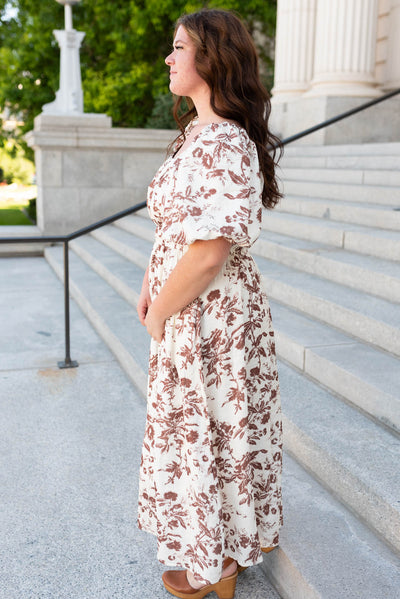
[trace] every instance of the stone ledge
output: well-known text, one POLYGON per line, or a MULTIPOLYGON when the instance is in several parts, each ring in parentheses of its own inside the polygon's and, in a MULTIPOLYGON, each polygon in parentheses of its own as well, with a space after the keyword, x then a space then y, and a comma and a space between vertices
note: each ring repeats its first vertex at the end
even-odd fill
MULTIPOLYGON (((400 97, 393 97, 383 102, 317 131, 294 142, 298 146, 321 145, 370 144, 400 141, 400 97)), ((273 101, 270 122, 270 126, 273 132, 281 138, 286 138, 367 102, 368 98, 358 97, 330 96, 302 97, 288 102, 273 101)))
POLYGON ((114 128, 110 129, 104 128, 98 128, 92 129, 80 127, 66 130, 61 127, 44 130, 38 130, 32 131, 26 134, 25 138, 29 146, 35 148, 76 148, 99 149, 105 152, 116 149, 132 150, 166 151, 167 147, 173 140, 176 136, 178 132, 174 130, 136 129, 114 128))
POLYGON ((34 120, 34 126, 36 131, 43 131, 66 128, 70 129, 75 128, 87 127, 92 128, 111 128, 112 124, 112 118, 104 114, 89 113, 85 113, 81 115, 56 115, 41 113, 34 120))

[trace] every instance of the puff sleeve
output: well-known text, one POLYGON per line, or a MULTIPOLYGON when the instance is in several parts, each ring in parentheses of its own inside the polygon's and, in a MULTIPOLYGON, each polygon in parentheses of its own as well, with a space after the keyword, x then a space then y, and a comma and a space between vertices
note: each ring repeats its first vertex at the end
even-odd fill
POLYGON ((188 245, 197 240, 207 240, 224 237, 236 245, 248 248, 256 240, 260 232, 262 211, 261 207, 262 177, 260 173, 256 146, 249 138, 245 130, 229 123, 212 125, 207 132, 199 135, 197 140, 182 156, 175 183, 173 203, 180 217, 174 222, 178 226, 181 239, 188 245))

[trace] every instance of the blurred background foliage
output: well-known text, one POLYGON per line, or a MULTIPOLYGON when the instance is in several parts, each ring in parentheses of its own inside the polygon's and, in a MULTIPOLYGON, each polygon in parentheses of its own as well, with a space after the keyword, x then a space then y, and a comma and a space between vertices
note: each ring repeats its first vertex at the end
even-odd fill
MULTIPOLYGON (((259 48, 262 77, 267 88, 271 87, 273 79, 273 51, 276 14, 276 0, 221 0, 217 1, 183 0, 84 0, 73 8, 74 28, 86 32, 81 51, 82 82, 84 91, 84 112, 105 113, 112 117, 114 126, 172 128, 174 124, 171 114, 172 99, 168 89, 168 71, 163 60, 171 49, 174 23, 182 13, 195 11, 203 7, 223 8, 237 11, 245 21, 259 48)), ((21 122, 18 133, 9 131, 0 123, 0 146, 17 149, 23 145, 22 135, 33 127, 33 120, 45 103, 52 101, 59 86, 59 49, 52 30, 64 28, 64 11, 62 6, 53 0, 0 0, 0 110, 21 122)))
POLYGON ((32 184, 34 177, 34 167, 31 161, 25 157, 23 148, 13 140, 6 140, 0 148, 0 183, 5 182, 9 184, 14 182, 26 185, 32 184))

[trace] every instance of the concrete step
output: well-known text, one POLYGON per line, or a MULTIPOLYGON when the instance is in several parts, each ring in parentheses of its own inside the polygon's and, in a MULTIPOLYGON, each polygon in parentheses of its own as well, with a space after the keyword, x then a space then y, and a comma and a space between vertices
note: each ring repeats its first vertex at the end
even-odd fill
MULTIPOLYGON (((267 270, 264 280, 269 297, 279 302, 272 301, 277 343, 278 355, 294 366, 340 395, 378 421, 400 432, 400 381, 397 375, 400 365, 398 360, 387 353, 388 348, 400 353, 400 331, 392 325, 394 316, 399 317, 399 310, 386 302, 374 299, 379 305, 373 313, 365 295, 345 288, 342 303, 364 310, 364 314, 338 305, 326 299, 308 294, 310 287, 314 293, 319 288, 326 297, 337 296, 337 286, 331 284, 331 290, 317 278, 308 276, 302 283, 307 292, 291 286, 289 281, 294 271, 282 272, 283 267, 259 259, 261 270, 267 270), (314 320, 319 316, 331 321, 334 326, 340 325, 354 331, 360 337, 365 336, 368 342, 382 345, 386 352, 378 351, 369 345, 358 342, 355 338, 314 320), (302 307, 312 318, 298 312, 302 307), (284 305, 291 302, 293 310, 284 305), (379 312, 381 320, 375 320, 379 312), (380 375, 385 371, 385 379, 380 375), (289 284, 285 283, 285 274, 289 284)), ((109 227, 99 234, 95 233, 97 240, 143 269, 146 268, 151 249, 151 244, 115 227, 109 227), (144 243, 144 253, 139 248, 144 243)), ((102 250, 96 246, 91 251, 93 256, 97 256, 102 250)), ((107 282, 113 284, 110 277, 107 282)))
POLYGON ((397 599, 400 573, 398 559, 347 510, 297 463, 286 454, 284 461, 283 492, 284 510, 284 524, 281 534, 279 547, 269 554, 265 555, 262 567, 283 599, 352 599, 356 598, 369 599, 397 599))
POLYGON ((392 206, 387 206, 379 205, 379 208, 373 208, 371 204, 352 203, 336 200, 309 198, 294 195, 284 197, 275 209, 278 213, 288 213, 295 214, 317 218, 328 221, 331 220, 339 222, 352 223, 369 227, 376 227, 387 230, 400 231, 400 211, 394 210, 392 206))
POLYGON ((263 276, 264 284, 269 297, 311 317, 336 328, 362 341, 399 356, 400 352, 399 324, 400 312, 398 305, 351 288, 321 279, 317 277, 256 256, 256 261, 263 276))
POLYGON ((310 198, 322 198, 372 204, 375 206, 382 204, 387 206, 400 207, 400 187, 376 185, 356 185, 348 183, 334 183, 315 181, 291 180, 284 178, 282 187, 285 195, 289 195, 304 196, 310 198))
MULTIPOLYGON (((257 256, 257 262, 264 277, 264 281, 269 297, 322 321, 364 341, 400 356, 400 308, 392 303, 329 281, 322 281, 319 277, 307 274, 257 256)), ((101 237, 96 237, 133 261, 125 247, 137 243, 136 252, 140 245, 135 235, 146 241, 148 253, 153 239, 153 225, 148 219, 132 216, 122 220, 118 228, 123 228, 124 234, 112 227, 101 232, 101 237), (117 247, 122 243, 122 248, 117 247)), ((139 256, 137 264, 146 259, 139 256)))
POLYGON ((263 215, 263 230, 310 241, 321 243, 359 253, 373 256, 387 260, 400 261, 400 235, 396 232, 346 223, 325 220, 293 214, 271 211, 265 211, 263 215))
MULTIPOLYGON (((265 558, 265 568, 285 597, 335 597, 334 593, 345 588, 352 594, 359 585, 359 581, 355 580, 353 569, 359 573, 367 564, 368 560, 374 563, 374 575, 364 588, 363 597, 391 597, 392 587, 387 581, 393 582, 393 589, 397 588, 397 580, 394 567, 395 557, 353 516, 290 459, 285 457, 285 474, 286 488, 285 501, 288 526, 284 528, 280 548, 265 558), (321 567, 315 569, 316 549, 325 546, 325 550, 336 549, 334 558, 322 563, 329 563, 329 575, 321 574, 321 567), (308 519, 297 515, 304 511, 308 513, 308 519), (299 588, 304 589, 309 594, 299 595, 299 588), (303 551, 307 543, 313 550, 303 551)), ((126 334, 126 324, 133 315, 132 308, 125 303, 125 310, 121 310, 120 300, 104 288, 105 283, 97 281, 93 290, 93 273, 77 258, 71 257, 71 272, 75 278, 71 289, 79 304, 97 313, 89 317, 103 337, 105 323, 109 318, 108 327, 115 337, 124 337, 123 346, 126 351, 140 352, 141 343, 132 344, 132 336, 126 334), (87 302, 82 304, 82 297, 90 298, 87 302), (122 318, 115 318, 116 313, 120 315, 123 311, 122 318)), ((127 371, 132 380, 143 379, 144 372, 137 356, 132 357, 137 365, 133 370, 122 351, 122 365, 127 371)), ((45 253, 55 267, 61 270, 62 258, 61 248, 52 248, 45 253)), ((357 473, 357 466, 349 462, 342 467, 349 472, 352 468, 359 486, 362 474, 357 473)), ((291 394, 293 380, 288 379, 286 392, 283 381, 283 402, 287 393, 291 394)), ((388 463, 383 467, 380 461, 374 467, 384 472, 388 471, 388 463)), ((357 439, 346 430, 349 435, 348 445, 357 444, 357 439)), ((361 443, 370 444, 370 436, 366 433, 361 443)), ((330 473, 335 465, 333 457, 329 456, 330 473)), ((300 443, 294 438, 293 443, 300 445, 309 443, 304 437, 300 443)), ((325 427, 331 416, 329 409, 324 422, 325 427)), ((112 347, 112 351, 118 356, 121 348, 112 347)), ((287 369, 282 368, 282 382, 287 374, 287 369)), ((321 447, 317 451, 322 450, 328 455, 328 447, 321 447)), ((316 397, 315 390, 310 390, 310 397, 316 397)), ((97 245, 94 240, 88 240, 88 245, 97 245)), ((105 265, 110 273, 111 263, 105 265)), ((320 433, 322 439, 324 435, 323 427, 320 433)), ((357 449, 362 456, 362 446, 357 449)), ((97 251, 95 255, 103 261, 97 251)), ((310 439, 312 431, 308 430, 308 435, 310 439)), ((352 478, 346 473, 347 480, 352 478)), ((375 474, 371 471, 367 476, 375 474)), ((342 480, 342 488, 346 487, 342 480)), ((382 431, 374 432, 379 435, 382 431)), ((300 395, 304 395, 299 388, 300 395)))
MULTIPOLYGON (((46 244, 37 242, 39 243, 20 243, 16 244, 14 243, 8 244, 4 243, 0 243, 0 257, 15 256, 42 256, 45 248, 46 244)), ((0 238, 19 237, 24 237, 28 236, 36 237, 40 237, 42 234, 37 226, 28 226, 0 226, 0 238)))
POLYGON ((395 156, 400 156, 400 142, 380 142, 376 143, 346 144, 324 145, 311 145, 307 146, 292 144, 285 147, 285 157, 295 157, 299 156, 304 157, 329 157, 336 156, 350 158, 353 156, 362 158, 368 156, 375 159, 380 157, 395 156))
MULTIPOLYGON (((340 222, 284 212, 264 210, 262 226, 263 230, 282 234, 286 236, 318 242, 350 251, 372 256, 386 260, 400 261, 400 236, 397 231, 385 230, 370 226, 357 225, 352 223, 340 222)), ((154 226, 146 209, 136 214, 133 221, 145 226, 154 231, 154 226)), ((114 224, 135 234, 136 228, 129 225, 129 217, 114 224)), ((150 239, 150 233, 147 231, 142 234, 142 238, 150 239)))
POLYGON ((283 170, 290 168, 312 169, 314 168, 321 169, 330 168, 328 169, 359 170, 389 170, 394 171, 400 169, 400 152, 384 155, 356 155, 346 154, 316 155, 288 154, 289 148, 286 148, 284 155, 279 163, 279 167, 283 170))
POLYGON ((253 253, 265 258, 278 262, 295 269, 368 293, 392 302, 400 302, 400 264, 343 250, 324 244, 298 239, 275 233, 262 231, 259 238, 252 247, 253 253))
MULTIPOLYGON (((400 261, 400 234, 396 231, 386 230, 370 226, 357 225, 352 223, 334 221, 285 212, 280 212, 276 210, 270 211, 264 210, 262 226, 263 230, 282 234, 286 236, 317 242, 359 253, 373 256, 387 260, 400 261)), ((147 226, 153 231, 155 230, 146 208, 135 215, 136 220, 143 226, 147 226)), ((129 231, 129 217, 114 224, 129 231)), ((144 232, 143 236, 150 239, 150 232, 144 232)), ((135 226, 131 230, 135 234, 135 226)))
MULTIPOLYGON (((107 281, 112 288, 129 304, 134 307, 136 307, 140 294, 124 282, 125 277, 121 278, 117 277, 113 271, 113 261, 107 260, 107 266, 103 263, 105 262, 97 258, 102 255, 101 248, 100 249, 99 254, 93 255, 85 247, 85 241, 83 243, 75 240, 70 243, 70 248, 102 278, 107 281)), ((127 265, 126 272, 126 277, 129 281, 132 275, 130 271, 129 265, 127 265)))
MULTIPOLYGON (((277 341, 277 351, 282 358, 316 380, 332 389, 377 420, 400 432, 400 382, 396 377, 399 367, 399 361, 386 353, 379 352, 328 326, 317 322, 279 303, 272 302, 277 341), (382 382, 381 370, 386 371, 386 377, 382 382), (329 351, 333 352, 331 360, 325 355, 329 351), (377 368, 371 368, 370 364, 374 364, 377 368)), ((122 281, 115 283, 118 264, 114 252, 145 270, 151 249, 151 243, 140 240, 125 232, 110 226, 103 231, 94 233, 96 239, 110 249, 103 248, 93 240, 83 239, 73 244, 73 249, 115 289, 122 289, 121 296, 130 298, 122 283, 124 272, 119 276, 122 281), (97 264, 99 256, 103 265, 102 269, 98 268, 97 264), (144 252, 138 249, 142 245, 144 252)), ((399 337, 399 330, 389 327, 385 337, 387 344, 399 337)), ((369 335, 375 330, 380 330, 378 324, 366 319, 365 328, 369 335)), ((358 313, 349 314, 349 322, 354 323, 358 313)), ((391 317, 385 305, 385 316, 391 317)))
POLYGON ((365 172, 375 170, 387 170, 396 171, 400 170, 400 148, 398 143, 386 143, 384 144, 358 144, 352 145, 295 147, 295 145, 290 145, 285 148, 283 157, 280 162, 281 168, 322 169, 364 170, 365 172))
POLYGON ((280 363, 280 373, 286 450, 318 480, 347 506, 396 551, 400 553, 400 505, 398 499, 400 495, 400 477, 392 477, 400 462, 400 438, 377 424, 288 366, 280 363))
POLYGON ((400 187, 400 172, 397 170, 373 169, 369 170, 342 168, 304 168, 284 167, 279 174, 279 178, 285 181, 330 183, 341 184, 349 184, 351 190, 351 185, 363 185, 400 187))
MULTIPOLYGON (((306 240, 298 242, 287 236, 262 231, 260 237, 252 247, 253 252, 260 256, 326 279, 372 294, 392 302, 400 302, 400 265, 390 262, 371 257, 361 256, 355 253, 340 251, 335 251, 335 248, 306 240)), ((122 220, 117 226, 130 233, 151 242, 154 238, 154 228, 151 221, 140 217, 130 216, 122 220)))
MULTIPOLYGON (((271 302, 273 309, 278 355, 303 372, 334 391, 378 421, 400 432, 400 381, 397 376, 400 362, 385 352, 380 352, 355 340, 332 328, 317 322, 282 305, 271 302), (386 374, 385 379, 380 376, 383 370, 386 374)), ((128 266, 121 267, 115 251, 126 260, 133 262, 144 270, 148 261, 147 254, 138 252, 134 244, 139 242, 126 232, 121 232, 110 226, 108 231, 103 231, 98 239, 82 239, 74 243, 73 248, 78 255, 124 297, 131 298, 123 283, 128 266), (100 257, 103 268, 97 267, 100 257)), ((141 281, 137 283, 139 290, 141 281)))
MULTIPOLYGON (((147 378, 145 374, 147 366, 147 358, 149 350, 149 339, 143 334, 142 327, 137 317, 136 310, 119 296, 118 292, 111 287, 77 256, 70 252, 70 291, 71 295, 94 328, 118 360, 130 379, 141 392, 145 395, 147 387, 147 378)), ((45 258, 58 276, 62 281, 63 273, 62 248, 58 247, 45 248, 45 258)), ((137 282, 143 278, 143 272, 139 270, 135 272, 134 266, 130 265, 132 281, 137 276, 137 282)))
MULTIPOLYGON (((285 429, 290 428, 292 441, 287 448, 295 455, 302 453, 310 456, 310 462, 306 461, 305 466, 314 471, 316 466, 322 463, 327 473, 329 464, 329 479, 321 479, 325 485, 335 489, 339 496, 356 511, 389 542, 396 546, 396 536, 392 533, 400 524, 400 516, 396 511, 397 504, 392 495, 381 499, 379 492, 382 480, 374 490, 374 501, 369 504, 372 493, 371 482, 378 471, 382 474, 384 469, 381 460, 373 471, 371 457, 365 446, 360 448, 359 431, 364 432, 369 448, 372 437, 379 446, 394 444, 391 434, 380 428, 341 402, 286 367, 287 398, 289 398, 285 429), (352 455, 360 470, 357 475, 338 466, 341 461, 337 451, 344 453, 349 444, 347 437, 341 447, 337 440, 323 450, 319 448, 326 435, 326 426, 333 422, 334 412, 340 412, 335 421, 338 430, 345 430, 344 425, 348 420, 347 429, 353 427, 347 434, 352 439, 357 439, 358 446, 352 451, 352 455), (297 407, 310 401, 310 396, 315 398, 315 420, 326 425, 320 433, 319 427, 314 435, 309 430, 307 438, 298 432, 305 429, 304 423, 298 421, 297 407), (353 500, 354 488, 358 489, 357 499, 361 507, 353 500), (368 473, 368 481, 361 479, 362 472, 368 473), (363 467, 361 462, 364 457, 366 461, 363 467)), ((352 357, 363 349, 360 344, 356 346, 351 340, 326 327, 323 332, 312 327, 312 323, 281 306, 273 305, 274 320, 278 336, 277 347, 280 354, 280 322, 288 323, 286 329, 295 329, 297 337, 293 344, 293 334, 289 351, 287 342, 283 346, 283 357, 290 358, 292 363, 308 374, 315 374, 312 366, 315 361, 324 356, 324 350, 332 348, 339 350, 341 356, 351 353, 352 357), (299 352, 293 356, 294 346, 304 354, 302 360, 298 360, 299 352), (318 346, 313 346, 314 340, 318 340, 318 346)), ((129 252, 124 251, 125 259, 118 258, 109 248, 102 246, 95 239, 83 239, 73 243, 73 249, 112 286, 118 290, 122 285, 114 282, 125 279, 130 265, 126 261, 129 252), (99 260, 104 268, 98 269, 99 260)), ((388 393, 390 386, 385 391, 376 375, 373 391, 362 388, 359 406, 381 421, 396 426, 400 433, 400 402, 388 393)), ((386 382, 390 381, 389 370, 390 357, 374 355, 370 362, 377 363, 381 359, 380 366, 386 371, 386 382)), ((385 472, 390 472, 390 481, 396 460, 400 455, 400 443, 397 457, 385 452, 385 458, 391 466, 385 465, 385 472)), ((360 385, 365 388, 365 378, 372 370, 364 368, 362 373, 353 373, 354 378, 358 375, 360 385)), ((394 381, 400 363, 392 365, 394 381)), ((329 365, 323 371, 326 378, 333 365, 329 365)), ((146 267, 146 258, 143 254, 142 267, 146 267)), ((305 424, 309 415, 304 407, 305 424)), ((349 375, 342 366, 342 375, 349 375)), ((396 388, 400 393, 400 381, 396 388)), ((127 294, 122 286, 122 294, 127 294)), ((396 495, 392 484, 391 491, 396 495)))
POLYGON ((116 227, 133 235, 146 240, 150 242, 154 242, 154 234, 155 228, 154 224, 150 219, 143 215, 139 214, 136 218, 132 215, 132 219, 130 216, 118 220, 115 224, 116 227))
POLYGON ((391 430, 400 432, 400 361, 386 352, 379 351, 368 345, 359 342, 330 327, 305 316, 274 301, 270 301, 276 337, 276 347, 278 356, 303 373, 328 389, 391 430))
POLYGON ((101 230, 92 232, 92 237, 109 247, 114 251, 144 269, 147 267, 153 243, 145 239, 136 237, 114 226, 104 227, 101 230))

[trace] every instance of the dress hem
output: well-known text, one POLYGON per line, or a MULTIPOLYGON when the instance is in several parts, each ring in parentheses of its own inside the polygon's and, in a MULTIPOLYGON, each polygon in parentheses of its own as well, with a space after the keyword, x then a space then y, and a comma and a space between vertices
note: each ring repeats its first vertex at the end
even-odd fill
MULTIPOLYGON (((261 543, 260 546, 261 557, 258 561, 249 563, 246 561, 240 562, 236 556, 230 555, 224 555, 224 558, 230 557, 237 562, 238 566, 242 566, 247 568, 253 566, 260 564, 263 560, 263 553, 261 547, 267 547, 273 549, 279 548, 279 543, 275 545, 271 545, 267 543, 265 545, 261 543)), ((164 565, 168 567, 179 566, 177 567, 185 568, 190 570, 190 566, 183 564, 181 560, 177 561, 173 564, 169 563, 168 564, 162 559, 157 556, 158 561, 164 565)), ((157 534, 151 529, 141 525, 138 522, 138 528, 143 531, 154 536, 158 540, 157 534)))

